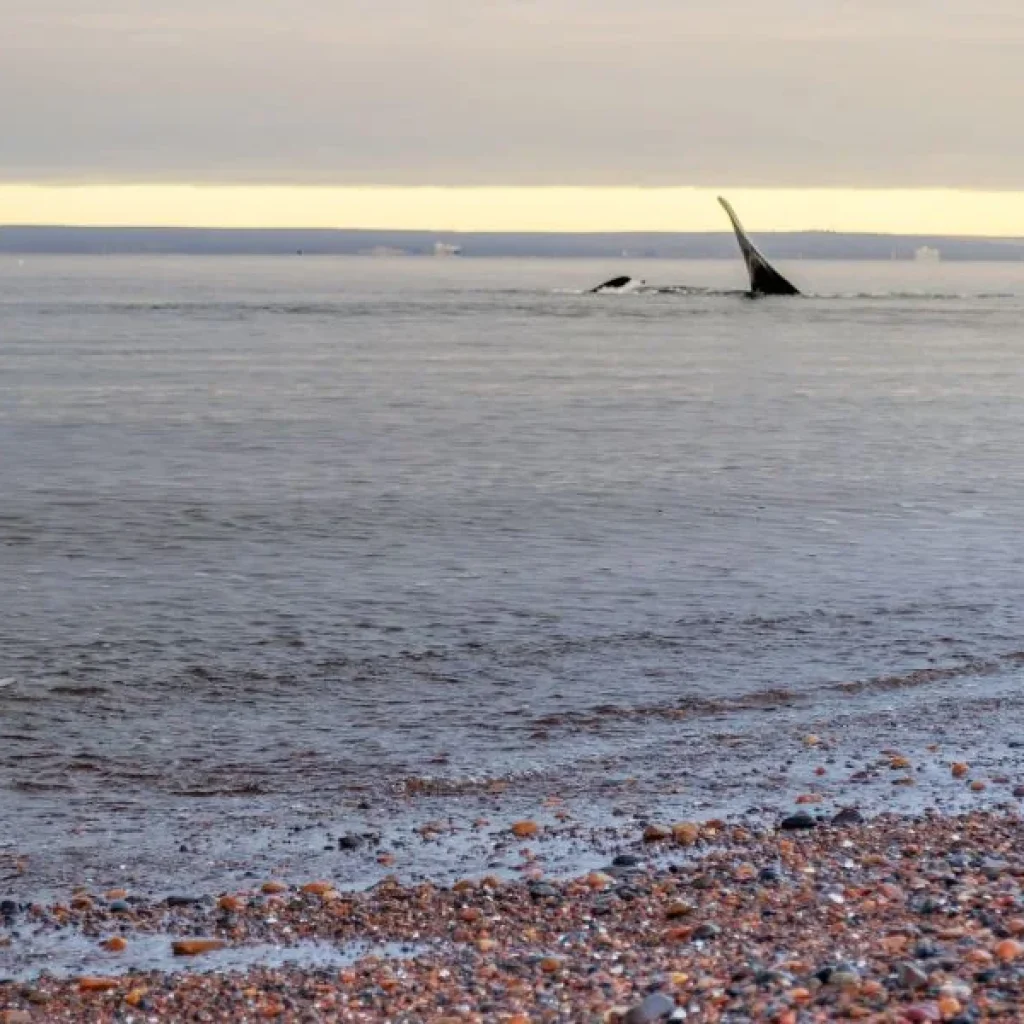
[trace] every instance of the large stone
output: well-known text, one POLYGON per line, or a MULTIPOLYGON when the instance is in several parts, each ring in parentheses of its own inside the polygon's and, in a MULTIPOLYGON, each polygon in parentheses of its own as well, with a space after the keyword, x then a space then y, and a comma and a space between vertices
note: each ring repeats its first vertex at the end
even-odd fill
POLYGON ((675 1001, 659 991, 646 997, 643 1002, 630 1009, 623 1019, 622 1024, 651 1024, 655 1022, 669 1019, 675 1011, 676 1007, 675 1001))
POLYGON ((813 829, 818 825, 818 820, 806 813, 800 813, 784 818, 780 823, 780 828, 787 831, 813 829))

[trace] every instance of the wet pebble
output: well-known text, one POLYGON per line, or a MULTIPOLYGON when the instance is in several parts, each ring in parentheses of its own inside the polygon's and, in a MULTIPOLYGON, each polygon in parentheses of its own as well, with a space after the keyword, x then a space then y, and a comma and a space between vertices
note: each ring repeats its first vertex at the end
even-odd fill
POLYGON ((779 827, 783 830, 789 831, 815 829, 819 822, 812 816, 806 813, 799 813, 787 817, 781 820, 779 827))
POLYGON ((831 820, 832 824, 836 826, 843 826, 863 823, 864 819, 860 811, 855 807, 848 807, 840 810, 831 820))

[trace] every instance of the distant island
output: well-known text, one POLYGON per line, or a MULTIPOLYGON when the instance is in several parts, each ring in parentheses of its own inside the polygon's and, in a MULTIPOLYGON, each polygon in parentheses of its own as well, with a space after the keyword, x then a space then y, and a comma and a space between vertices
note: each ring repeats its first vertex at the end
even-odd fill
MULTIPOLYGON (((29 254, 67 254, 326 255, 369 255, 387 259, 397 257, 671 259, 736 259, 735 240, 730 232, 658 233, 520 233, 492 232, 472 233, 354 229, 251 229, 0 226, 0 253, 29 254)), ((1024 240, 920 235, 890 235, 813 231, 799 232, 751 233, 776 260, 819 260, 1024 261, 1024 240)))

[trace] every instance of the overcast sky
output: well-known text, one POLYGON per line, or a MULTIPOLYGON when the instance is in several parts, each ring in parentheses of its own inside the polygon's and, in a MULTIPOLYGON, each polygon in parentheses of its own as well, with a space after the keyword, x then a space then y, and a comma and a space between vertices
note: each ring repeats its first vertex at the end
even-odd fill
POLYGON ((0 178, 7 181, 215 182, 781 186, 947 186, 1024 189, 1024 2, 1015 0, 286 0, 0 0, 0 178))

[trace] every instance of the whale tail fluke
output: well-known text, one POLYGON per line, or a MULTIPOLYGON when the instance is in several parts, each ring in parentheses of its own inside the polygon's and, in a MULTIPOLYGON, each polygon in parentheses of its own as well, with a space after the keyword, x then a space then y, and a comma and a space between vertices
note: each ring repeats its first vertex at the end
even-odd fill
POLYGON ((752 295, 800 295, 799 290, 772 266, 747 236, 745 231, 730 203, 720 196, 719 201, 729 218, 737 238, 750 278, 750 291, 752 295))

